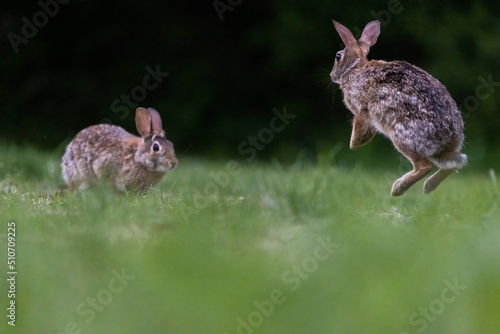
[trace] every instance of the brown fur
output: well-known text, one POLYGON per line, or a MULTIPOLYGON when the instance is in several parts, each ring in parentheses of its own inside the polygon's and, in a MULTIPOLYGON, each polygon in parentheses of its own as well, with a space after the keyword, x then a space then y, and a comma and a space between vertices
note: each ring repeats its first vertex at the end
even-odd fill
POLYGON ((153 109, 138 108, 136 112, 136 124, 141 137, 134 136, 120 127, 106 124, 95 125, 87 128, 78 133, 68 146, 62 160, 63 177, 71 192, 76 188, 83 189, 98 181, 108 181, 120 191, 135 190, 145 191, 149 187, 157 184, 168 171, 176 167, 177 161, 172 143, 166 139, 158 112, 153 109), (158 152, 153 151, 153 146, 156 142, 158 146, 158 152))
POLYGON ((347 48, 338 52, 331 74, 332 81, 339 84, 344 96, 344 102, 354 116, 350 146, 353 150, 369 142, 377 132, 381 132, 392 141, 396 149, 409 159, 414 166, 414 170, 404 175, 393 184, 391 195, 400 196, 410 187, 430 172, 433 164, 441 168, 424 183, 424 193, 432 192, 453 170, 461 169, 467 162, 466 155, 460 153, 464 138, 463 132, 464 127, 461 115, 454 101, 446 89, 439 81, 423 70, 404 61, 385 62, 376 60, 368 61, 367 57, 370 47, 375 44, 380 33, 380 23, 376 21, 368 22, 358 42, 346 27, 335 21, 335 27, 347 48))

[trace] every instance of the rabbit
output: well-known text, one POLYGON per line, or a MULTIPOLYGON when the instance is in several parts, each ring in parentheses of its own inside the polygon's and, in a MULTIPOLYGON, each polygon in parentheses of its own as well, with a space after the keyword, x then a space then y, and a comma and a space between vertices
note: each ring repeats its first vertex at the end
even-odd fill
POLYGON ((159 113, 153 108, 146 109, 141 107, 136 109, 136 123, 137 129, 142 138, 129 133, 119 126, 104 124, 91 126, 79 132, 68 145, 62 160, 62 174, 70 192, 77 188, 82 190, 87 189, 90 185, 99 181, 109 181, 119 192, 134 191, 140 191, 145 192, 148 188, 157 184, 167 172, 175 168, 178 163, 172 143, 166 139, 159 113))
POLYGON ((375 44, 380 34, 380 21, 369 22, 364 29, 360 38, 357 42, 350 30, 333 19, 334 25, 346 47, 336 54, 333 68, 330 75, 332 81, 340 85, 346 107, 354 114, 350 144, 350 149, 354 150, 366 144, 379 132, 389 138, 397 150, 412 163, 413 169, 394 182, 391 192, 391 196, 399 196, 405 193, 411 186, 431 172, 434 163, 439 169, 433 175, 426 179, 423 189, 424 194, 432 192, 448 176, 454 171, 463 168, 467 163, 467 155, 460 153, 464 139, 464 126, 460 111, 447 90, 438 80, 423 70, 404 61, 388 61, 374 60, 368 61, 367 56, 371 47, 375 44))

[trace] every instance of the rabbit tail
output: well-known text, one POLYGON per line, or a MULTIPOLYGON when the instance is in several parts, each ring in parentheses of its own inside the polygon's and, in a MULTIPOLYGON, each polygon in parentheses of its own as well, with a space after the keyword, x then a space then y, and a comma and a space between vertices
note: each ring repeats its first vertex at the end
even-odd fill
POLYGON ((463 168, 467 163, 467 156, 459 152, 449 152, 435 157, 429 158, 435 165, 442 169, 457 170, 463 168))

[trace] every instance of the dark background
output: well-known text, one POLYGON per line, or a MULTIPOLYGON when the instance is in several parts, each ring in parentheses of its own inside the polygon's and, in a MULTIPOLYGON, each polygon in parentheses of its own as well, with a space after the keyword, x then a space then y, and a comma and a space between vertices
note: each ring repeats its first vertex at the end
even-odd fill
MULTIPOLYGON (((0 142, 61 152, 74 135, 84 127, 101 122, 112 122, 136 134, 133 108, 112 108, 112 102, 142 85, 148 66, 170 74, 138 104, 147 107, 154 107, 160 111, 168 138, 174 142, 178 155, 193 154, 211 157, 231 157, 245 159, 238 151, 239 144, 269 125, 274 108, 281 110, 286 106, 288 112, 297 116, 257 156, 264 159, 274 156, 285 159, 293 159, 304 153, 313 157, 339 144, 346 149, 350 133, 350 112, 344 107, 340 90, 330 83, 329 76, 336 51, 341 48, 341 41, 331 22, 334 18, 350 28, 357 36, 367 22, 378 18, 382 23, 382 34, 368 56, 372 59, 406 60, 424 69, 439 79, 449 90, 463 112, 466 125, 466 152, 472 165, 487 166, 498 162, 500 142, 500 4, 496 1, 397 1, 290 1, 219 1, 237 5, 224 12, 222 22, 213 1, 73 1, 58 5, 58 12, 43 23, 42 5, 37 2, 12 2, 0 11, 1 30, 0 119, 0 142), (33 24, 35 16, 39 21, 38 32, 19 45, 17 54, 10 40, 14 34, 23 38, 24 16, 33 24)), ((380 159, 382 152, 393 151, 390 142, 378 136, 373 143, 362 149, 357 157, 380 159)), ((51 9, 55 10, 55 0, 45 0, 51 9)))

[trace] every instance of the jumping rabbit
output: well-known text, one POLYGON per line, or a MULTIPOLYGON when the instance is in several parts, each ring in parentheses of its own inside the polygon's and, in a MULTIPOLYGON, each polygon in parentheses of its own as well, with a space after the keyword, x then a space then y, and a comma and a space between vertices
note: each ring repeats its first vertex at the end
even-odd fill
POLYGON ((357 42, 349 29, 333 19, 334 25, 346 47, 336 54, 333 68, 330 77, 333 82, 339 84, 343 93, 345 106, 354 114, 350 148, 353 150, 367 144, 379 131, 391 140, 397 150, 411 162, 414 169, 395 181, 392 187, 391 196, 400 196, 414 184, 428 174, 432 169, 434 164, 439 167, 438 171, 425 180, 423 190, 426 195, 434 190, 452 172, 466 166, 468 156, 460 153, 464 138, 464 123, 456 104, 445 87, 436 79, 423 70, 404 61, 394 61, 368 60, 367 56, 371 47, 375 44, 380 33, 380 21, 369 22, 363 30, 361 38, 357 42))
POLYGON ((137 108, 135 120, 138 132, 143 137, 138 137, 129 133, 119 126, 104 124, 91 126, 79 132, 68 145, 62 160, 62 174, 70 192, 76 188, 85 189, 93 183, 100 181, 108 181, 117 189, 122 192, 129 191, 144 191, 148 188, 157 184, 167 172, 175 168, 178 163, 172 143, 166 139, 159 113, 154 108, 137 108))

